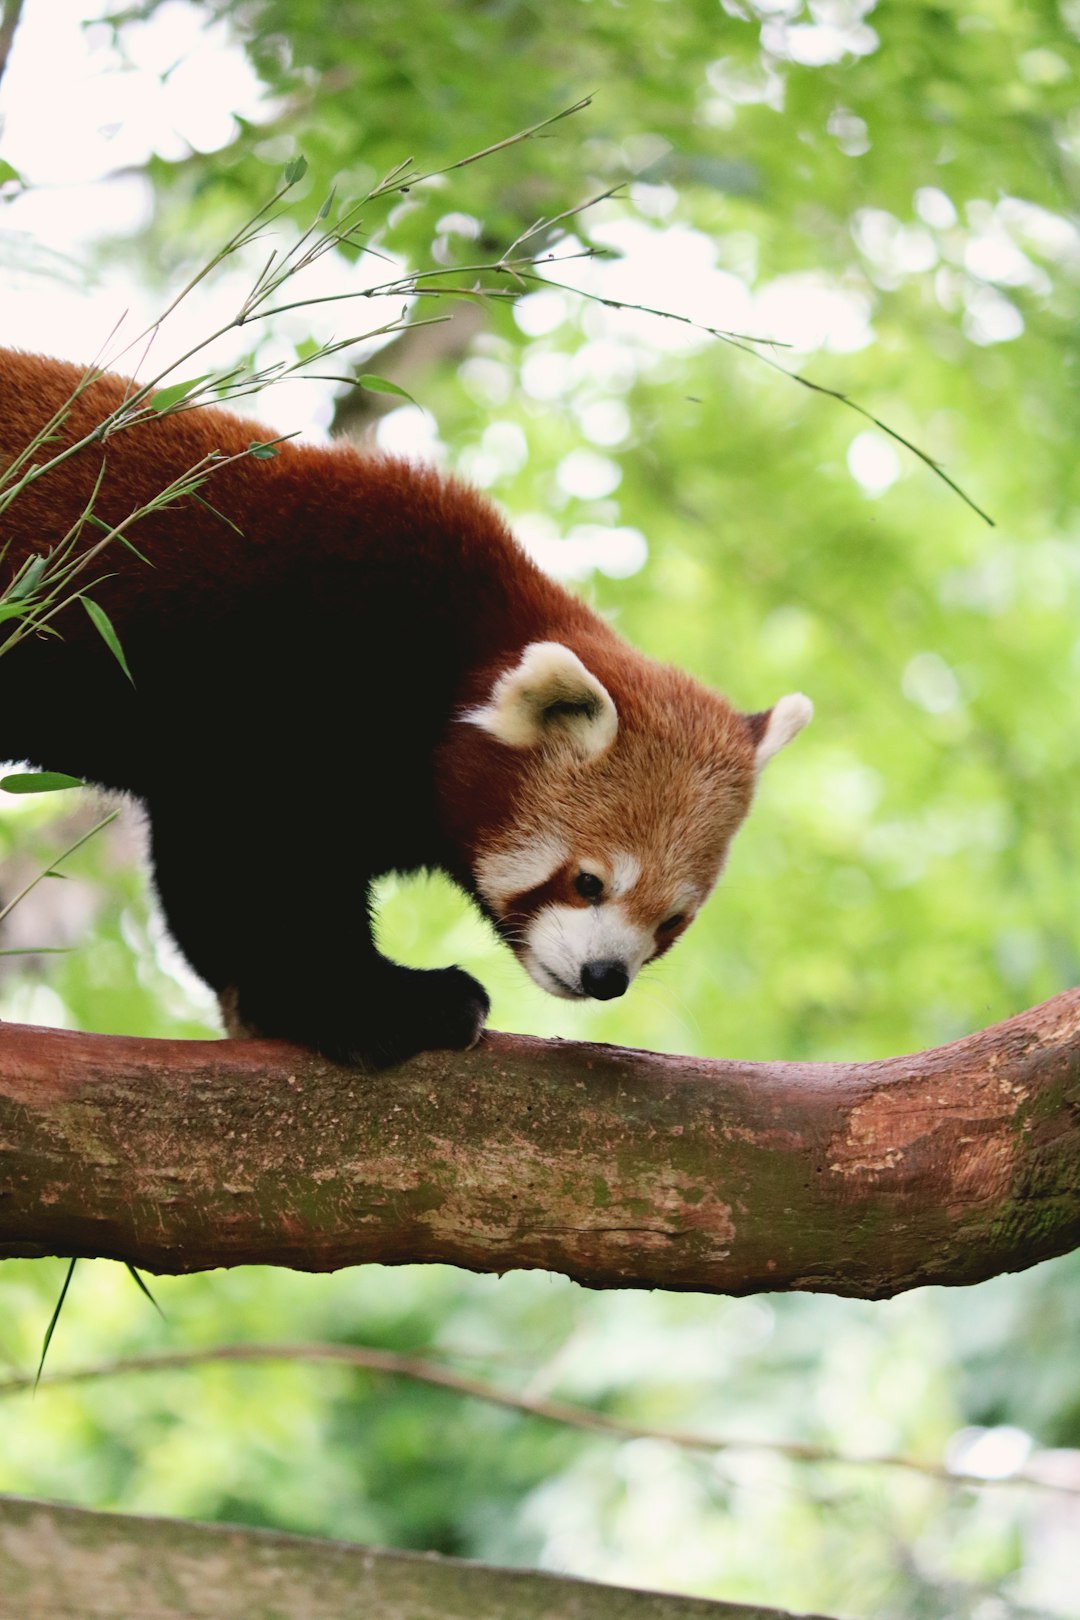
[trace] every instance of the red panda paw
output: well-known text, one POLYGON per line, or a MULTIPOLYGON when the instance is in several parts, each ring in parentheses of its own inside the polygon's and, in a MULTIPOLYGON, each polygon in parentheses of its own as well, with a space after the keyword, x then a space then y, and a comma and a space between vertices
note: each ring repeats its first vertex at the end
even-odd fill
POLYGON ((374 972, 328 994, 325 986, 297 981, 266 994, 225 990, 219 997, 228 1034, 234 1038, 280 1038, 306 1046, 339 1063, 368 1070, 395 1066, 423 1051, 437 1049, 466 1050, 478 1044, 491 1003, 485 989, 473 977, 457 967, 435 970, 411 969, 380 959, 374 972))
POLYGON ((402 1009, 410 1056, 419 1051, 434 1049, 468 1050, 476 1046, 481 1038, 490 1007, 490 999, 482 984, 457 966, 439 970, 415 970, 409 974, 408 992, 403 998, 402 1009))
POLYGON ((374 983, 363 986, 353 1028, 336 1030, 324 1022, 311 1043, 335 1061, 363 1068, 381 1069, 395 1066, 427 1050, 469 1050, 480 1040, 491 1003, 482 985, 461 969, 416 970, 385 962, 374 983))

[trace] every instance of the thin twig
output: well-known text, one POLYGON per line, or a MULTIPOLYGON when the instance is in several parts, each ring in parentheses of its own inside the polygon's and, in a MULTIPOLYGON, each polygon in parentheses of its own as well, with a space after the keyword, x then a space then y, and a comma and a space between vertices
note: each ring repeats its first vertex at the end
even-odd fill
POLYGON ((0 911, 0 922, 4 921, 17 904, 44 879, 53 874, 58 865, 77 850, 96 834, 116 819, 119 814, 119 809, 107 815, 52 860, 32 879, 0 911))
MULTIPOLYGON (((529 227, 519 235, 506 251, 504 258, 509 258, 511 254, 532 236, 551 231, 555 226, 592 208, 602 202, 624 195, 625 184, 620 182, 604 191, 595 194, 551 217, 541 216, 529 227)), ((565 233, 560 233, 561 240, 565 233)))
MULTIPOLYGON (((229 1344, 206 1349, 164 1352, 128 1357, 53 1374, 41 1381, 41 1388, 91 1381, 134 1372, 157 1372, 216 1362, 294 1361, 335 1362, 374 1373, 404 1378, 549 1421, 618 1439, 653 1439, 691 1450, 706 1452, 759 1451, 801 1463, 903 1469, 951 1486, 995 1487, 1005 1485, 1022 1485, 1074 1497, 1080 1496, 1080 1486, 1051 1481, 1021 1469, 1005 1477, 988 1477, 903 1455, 889 1454, 857 1455, 814 1444, 739 1437, 724 1437, 637 1423, 568 1402, 529 1397, 417 1356, 363 1346, 328 1343, 229 1344)), ((35 1386, 34 1376, 23 1373, 0 1381, 0 1398, 35 1386)))
POLYGON ((668 310, 627 302, 552 280, 545 276, 525 271, 517 273, 523 281, 566 292, 608 308, 643 313, 680 323, 707 334, 753 357, 786 378, 813 392, 833 399, 855 412, 914 455, 951 489, 991 528, 996 522, 945 470, 935 458, 843 392, 813 381, 801 373, 791 372, 756 345, 767 347, 791 347, 780 342, 725 331, 668 310))
MULTIPOLYGON (((32 634, 37 634, 80 595, 102 582, 98 579, 76 591, 61 596, 76 576, 86 571, 99 555, 117 540, 131 547, 125 531, 146 516, 164 509, 177 499, 195 493, 213 473, 235 462, 246 459, 252 453, 250 447, 226 457, 212 451, 176 478, 148 502, 132 511, 120 522, 107 528, 107 532, 92 546, 68 562, 63 560, 63 549, 68 537, 61 544, 62 566, 50 576, 47 590, 28 608, 22 621, 0 645, 0 655, 7 653, 32 634)), ((264 448, 275 447, 293 435, 284 435, 266 442, 264 448)), ((10 906, 0 913, 1 922, 10 906)), ((78 522, 85 521, 85 511, 78 522)))
POLYGON ((527 128, 441 168, 423 172, 404 173, 412 159, 398 166, 377 186, 368 195, 373 199, 389 191, 395 192, 409 189, 422 181, 453 172, 532 138, 545 129, 588 108, 593 98, 589 94, 573 104, 527 128))

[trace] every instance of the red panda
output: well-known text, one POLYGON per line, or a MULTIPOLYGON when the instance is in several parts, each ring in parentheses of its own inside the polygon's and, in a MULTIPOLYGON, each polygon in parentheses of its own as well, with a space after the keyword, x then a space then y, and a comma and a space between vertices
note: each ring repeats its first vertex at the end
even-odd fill
MULTIPOLYGON (((79 583, 111 618, 128 661, 130 680, 77 603, 63 611, 52 634, 27 638, 0 655, 0 758, 27 761, 136 796, 148 812, 154 880, 168 927, 194 969, 220 996, 230 1032, 289 1038, 345 1063, 387 1066, 427 1048, 466 1048, 478 1040, 490 1005, 482 985, 458 967, 418 971, 387 961, 373 943, 370 884, 384 872, 442 869, 472 898, 536 982, 557 997, 612 999, 684 932, 717 880, 763 764, 809 720, 812 705, 799 693, 748 716, 682 673, 633 651, 600 617, 534 566, 489 500, 434 470, 340 444, 325 448, 282 443, 270 459, 243 458, 217 470, 203 493, 139 521, 131 550, 118 540, 79 583), (303 787, 321 787, 305 808, 303 787)), ((146 419, 70 456, 20 493, 0 519, 0 586, 29 555, 47 553, 73 528, 102 476, 94 516, 115 525, 212 450, 230 456, 272 436, 261 426, 214 407, 146 419)), ((0 354, 0 468, 11 460, 70 396, 82 373, 68 364, 11 352, 0 354)), ((48 450, 74 444, 124 399, 127 382, 106 375, 77 398, 48 450)))

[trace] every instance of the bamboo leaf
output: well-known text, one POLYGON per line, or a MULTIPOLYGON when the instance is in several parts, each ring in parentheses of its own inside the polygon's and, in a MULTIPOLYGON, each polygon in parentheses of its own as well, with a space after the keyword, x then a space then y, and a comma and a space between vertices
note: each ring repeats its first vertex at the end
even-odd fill
POLYGON ((206 373, 190 379, 155 390, 150 407, 154 413, 160 415, 171 409, 184 400, 201 385, 212 377, 214 373, 206 373))
POLYGON ((103 608, 89 597, 80 595, 79 599, 82 603, 88 615, 130 682, 135 684, 120 643, 110 619, 103 608))
POLYGON ((161 1317, 165 1319, 164 1313, 144 1279, 135 1267, 129 1262, 125 1262, 126 1269, 138 1287, 161 1317))
POLYGON ((137 548, 127 535, 117 532, 114 537, 132 553, 147 567, 152 568, 156 566, 146 555, 137 548))
POLYGON ((13 794, 29 794, 55 792, 83 786, 83 779, 61 772, 37 772, 13 773, 0 778, 0 789, 13 794))
POLYGON ((47 557, 39 555, 31 559, 16 577, 6 592, 6 599, 9 604, 24 600, 33 593, 46 567, 47 557))
POLYGON ((77 1257, 72 1257, 55 1307, 45 1333, 34 1383, 35 1392, 39 1384, 46 1357, 68 1290, 77 1262, 77 1257))
POLYGON ((418 403, 411 394, 398 385, 375 374, 364 374, 356 379, 356 384, 369 392, 398 396, 414 404, 418 403))
POLYGON ((223 524, 242 537, 244 531, 203 496, 193 491, 190 498, 208 511, 223 524))

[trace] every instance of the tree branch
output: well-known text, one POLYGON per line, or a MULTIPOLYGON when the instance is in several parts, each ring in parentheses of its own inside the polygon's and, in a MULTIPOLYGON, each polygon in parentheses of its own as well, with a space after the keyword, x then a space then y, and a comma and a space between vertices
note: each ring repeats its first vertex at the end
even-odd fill
POLYGON ((0 1398, 138 1373, 154 1373, 218 1363, 247 1364, 277 1361, 333 1364, 417 1382, 553 1423, 617 1440, 652 1439, 684 1449, 716 1455, 727 1452, 755 1452, 782 1457, 792 1462, 848 1468, 901 1470, 957 1488, 994 1490, 1024 1486, 1073 1498, 1080 1497, 1080 1474, 1073 1466, 1070 1479, 1055 1478, 1054 1463, 1061 1456, 1080 1460, 1080 1451, 1035 1452, 1011 1472, 987 1475, 912 1456, 892 1453, 854 1453, 807 1442, 712 1434, 639 1422, 575 1403, 534 1396, 460 1371, 430 1358, 378 1347, 330 1342, 268 1344, 253 1342, 133 1355, 53 1373, 39 1380, 36 1374, 16 1374, 0 1379, 0 1398))
POLYGON ((278 1042, 159 1042, 4 1025, 0 1032, 0 1256, 80 1255, 109 1257, 170 1274, 259 1261, 318 1271, 364 1262, 444 1261, 484 1272, 537 1267, 563 1272, 590 1286, 635 1286, 727 1292, 809 1289, 876 1298, 927 1282, 968 1283, 1066 1251, 1080 1243, 1080 991, 1072 990, 977 1035, 912 1057, 844 1064, 719 1062, 492 1033, 472 1053, 428 1053, 393 1071, 364 1076, 278 1042))
POLYGON ((335 1620, 355 1615, 371 1620, 585 1620, 795 1620, 770 1609, 605 1586, 557 1575, 505 1569, 427 1554, 396 1552, 247 1528, 88 1511, 14 1498, 0 1498, 0 1620, 39 1616, 109 1616, 113 1620, 246 1620, 271 1613, 280 1620, 335 1620))

